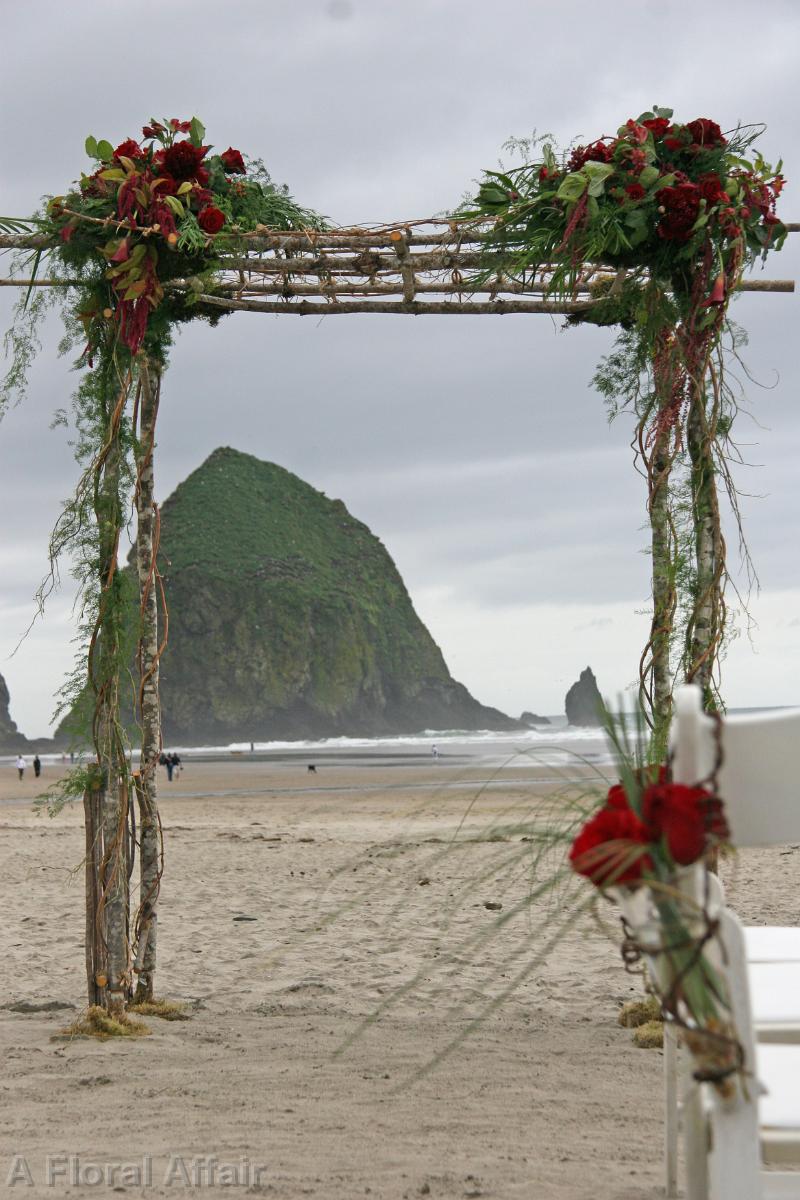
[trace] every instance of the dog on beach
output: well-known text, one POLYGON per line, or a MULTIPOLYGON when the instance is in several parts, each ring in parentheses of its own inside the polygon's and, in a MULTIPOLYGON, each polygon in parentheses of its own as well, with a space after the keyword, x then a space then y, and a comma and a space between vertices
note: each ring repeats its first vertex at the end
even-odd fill
POLYGON ((316 775, 316 766, 313 764, 309 764, 307 767, 307 771, 310 773, 315 773, 316 775))

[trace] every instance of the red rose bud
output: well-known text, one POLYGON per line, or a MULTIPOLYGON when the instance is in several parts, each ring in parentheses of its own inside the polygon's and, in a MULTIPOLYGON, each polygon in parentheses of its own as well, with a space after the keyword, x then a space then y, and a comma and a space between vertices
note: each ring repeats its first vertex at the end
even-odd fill
POLYGON ((747 206, 743 206, 740 210, 740 215, 742 219, 747 220, 751 215, 751 210, 747 206))
POLYGON ((225 215, 217 208, 212 205, 201 210, 198 216, 198 222, 201 228, 207 233, 211 235, 215 234, 220 231, 225 222, 225 215))
POLYGON ((178 119, 172 118, 169 123, 172 129, 176 132, 185 133, 189 133, 191 129, 191 121, 179 121, 178 119))
POLYGON ((643 199, 646 194, 645 188, 639 183, 631 183, 624 188, 625 192, 630 199, 636 201, 643 199))
POLYGON ((230 147, 225 152, 219 155, 226 172, 230 174, 242 174, 247 173, 241 152, 230 147))
POLYGON ((122 156, 130 158, 135 158, 142 157, 142 151, 137 142, 132 139, 127 139, 116 148, 114 152, 114 158, 117 159, 122 156))
POLYGON ((659 118, 652 118, 642 122, 643 126, 652 132, 655 137, 662 137, 669 128, 671 122, 666 118, 661 117, 659 118))

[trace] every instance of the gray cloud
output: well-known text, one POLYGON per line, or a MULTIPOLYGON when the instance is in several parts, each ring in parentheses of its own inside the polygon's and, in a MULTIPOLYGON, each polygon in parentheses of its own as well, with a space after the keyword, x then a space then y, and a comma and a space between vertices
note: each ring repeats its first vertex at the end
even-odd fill
MULTIPOLYGON (((167 23, 161 0, 140 0, 134 38, 125 8, 91 0, 73 6, 30 0, 4 11, 1 129, 6 165, 0 212, 23 215, 78 175, 86 133, 122 140, 152 115, 201 115, 213 141, 263 156, 277 181, 287 180, 299 199, 343 223, 424 216, 455 204, 483 167, 495 165, 507 135, 546 129, 564 143, 579 134, 597 137, 654 102, 675 104, 681 116, 768 122, 763 152, 786 159, 788 217, 800 213, 791 185, 800 175, 794 100, 799 16, 790 0, 768 0, 757 7, 757 44, 742 43, 742 29, 754 29, 753 6, 740 0, 696 6, 682 0, 597 6, 574 0, 551 5, 505 0, 486 6, 416 0, 230 0, 223 9, 205 0, 174 0, 167 23), (31 64, 49 89, 31 88, 31 64)), ((344 502, 386 542, 414 595, 441 594, 484 613, 487 627, 529 604, 645 604, 648 590, 643 484, 632 471, 627 418, 608 426, 601 401, 588 387, 595 365, 613 342, 607 330, 563 331, 547 318, 332 318, 319 322, 238 314, 214 330, 190 328, 177 339, 165 387, 159 439, 161 498, 218 445, 227 443, 282 464, 344 502)), ((76 378, 56 356, 57 322, 51 322, 28 400, 0 425, 0 506, 5 518, 0 565, 0 664, 27 719, 41 723, 62 665, 70 589, 12 664, 5 663, 44 565, 47 533, 76 476, 64 430, 49 431, 52 412, 67 400, 76 378)), ((739 426, 750 466, 736 473, 744 489, 765 498, 742 503, 765 591, 786 594, 800 586, 794 548, 800 515, 796 479, 800 432, 794 338, 798 299, 779 295, 742 297, 734 315, 752 334, 747 360, 756 378, 779 384, 768 392, 746 384, 760 428, 744 419, 739 426)), ((503 664, 485 655, 472 627, 447 647, 479 694, 503 704, 503 664)), ((800 236, 767 266, 769 276, 798 274, 800 236)), ((597 639, 632 657, 612 628, 596 626, 597 639)), ((756 678, 758 663, 734 673, 738 681, 756 678)), ((636 673, 631 661, 620 667, 621 685, 636 673)), ((0 314, 7 322, 12 297, 1 294, 0 314)), ((797 678, 800 660, 791 659, 786 675, 797 678)))

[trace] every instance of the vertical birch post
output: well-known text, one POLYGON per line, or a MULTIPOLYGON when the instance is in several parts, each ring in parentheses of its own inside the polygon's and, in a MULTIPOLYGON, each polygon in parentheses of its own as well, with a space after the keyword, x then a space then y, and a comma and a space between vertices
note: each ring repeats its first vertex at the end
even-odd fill
POLYGON ((140 626, 138 650, 141 745, 140 770, 134 780, 140 817, 140 902, 135 923, 136 953, 134 968, 138 975, 135 1003, 153 1000, 157 945, 157 912, 163 857, 163 848, 157 798, 157 770, 161 749, 161 729, 159 683, 158 575, 157 563, 159 513, 154 500, 154 447, 161 378, 143 353, 137 359, 140 384, 139 422, 137 456, 137 519, 136 555, 140 595, 140 626))
POLYGON ((670 478, 673 457, 670 451, 671 429, 665 428, 656 434, 655 444, 648 465, 649 498, 648 507, 651 529, 651 580, 653 608, 650 636, 642 663, 649 676, 649 696, 654 740, 661 752, 665 754, 672 707, 672 673, 670 665, 670 650, 676 603, 673 556, 674 533, 670 508, 670 478))
POLYGON ((103 950, 98 923, 98 911, 100 891, 100 867, 102 855, 102 830, 100 820, 100 792, 96 786, 84 791, 85 844, 85 950, 88 1005, 102 1005, 104 998, 97 981, 101 968, 103 950))
POLYGON ((685 681, 695 683, 702 688, 704 709, 712 712, 717 706, 713 682, 713 675, 723 631, 724 607, 721 584, 724 572, 725 548, 720 526, 716 476, 712 454, 712 441, 715 432, 716 420, 709 422, 702 381, 694 381, 686 428, 687 444, 691 465, 691 491, 695 546, 695 599, 687 634, 685 681))
POLYGON ((120 733, 120 655, 123 608, 120 598, 118 551, 122 519, 120 426, 130 384, 127 380, 107 417, 107 439, 95 467, 94 506, 98 535, 99 614, 89 657, 90 678, 96 695, 93 735, 98 757, 100 779, 99 812, 102 852, 99 875, 98 926, 99 953, 95 976, 96 997, 112 1014, 124 1011, 130 980, 130 961, 128 931, 128 874, 127 831, 129 798, 126 761, 120 733))

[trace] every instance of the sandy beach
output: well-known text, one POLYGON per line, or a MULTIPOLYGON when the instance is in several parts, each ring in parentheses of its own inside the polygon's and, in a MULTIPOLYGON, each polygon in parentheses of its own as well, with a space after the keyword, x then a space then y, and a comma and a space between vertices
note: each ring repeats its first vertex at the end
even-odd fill
MULTIPOLYGON (((160 915, 158 992, 191 1006, 189 1022, 148 1021, 153 1035, 132 1042, 51 1041, 84 1005, 82 814, 76 807, 53 819, 31 812, 32 799, 58 768, 46 764, 43 782, 4 766, 0 794, 3 985, 0 1000, 4 1111, 0 1174, 5 1181, 17 1155, 24 1157, 34 1184, 18 1186, 24 1196, 174 1195, 302 1197, 497 1197, 503 1200, 653 1200, 661 1194, 661 1054, 636 1049, 615 1020, 619 1004, 639 994, 638 982, 624 973, 617 948, 591 920, 567 932, 556 950, 498 1006, 490 1007, 532 957, 535 932, 558 922, 565 897, 541 899, 500 927, 531 887, 531 849, 520 824, 547 810, 553 770, 520 763, 484 787, 488 771, 473 762, 408 755, 402 762, 332 755, 311 774, 301 756, 265 761, 189 762, 178 780, 160 782, 166 858, 160 915), (439 1063, 433 1060, 483 1012, 483 1021, 439 1063), (65 1007, 24 1013, 25 1002, 65 1007), (346 1046, 371 1014, 379 1016, 346 1046)), ((731 900, 747 921, 799 923, 795 850, 744 854, 724 868, 731 900)))

